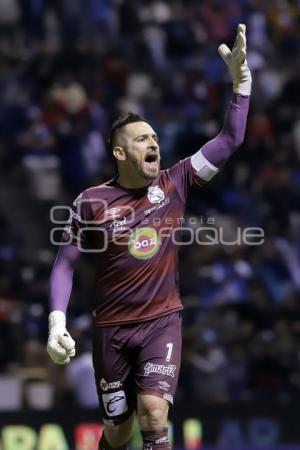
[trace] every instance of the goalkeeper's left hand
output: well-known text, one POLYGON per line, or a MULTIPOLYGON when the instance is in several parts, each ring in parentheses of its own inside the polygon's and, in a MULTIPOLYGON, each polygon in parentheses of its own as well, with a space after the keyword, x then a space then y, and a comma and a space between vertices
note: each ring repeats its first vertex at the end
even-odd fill
POLYGON ((228 67, 230 71, 233 81, 233 91, 238 94, 249 96, 251 92, 252 79, 250 70, 247 64, 246 55, 246 26, 243 24, 239 24, 235 41, 233 47, 231 51, 226 44, 221 44, 218 49, 220 55, 228 67))

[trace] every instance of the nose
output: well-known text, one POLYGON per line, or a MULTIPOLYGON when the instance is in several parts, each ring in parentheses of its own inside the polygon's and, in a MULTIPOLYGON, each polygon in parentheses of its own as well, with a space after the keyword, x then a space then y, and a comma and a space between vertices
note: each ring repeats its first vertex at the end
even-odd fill
POLYGON ((158 145, 156 141, 153 139, 150 141, 150 144, 148 148, 153 150, 157 150, 158 149, 158 145))

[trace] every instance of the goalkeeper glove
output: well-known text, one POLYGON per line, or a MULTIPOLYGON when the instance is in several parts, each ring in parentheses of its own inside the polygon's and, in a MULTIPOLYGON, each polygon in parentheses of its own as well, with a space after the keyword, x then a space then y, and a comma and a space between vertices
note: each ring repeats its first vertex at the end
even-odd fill
POLYGON ((75 342, 67 331, 66 328, 66 318, 64 313, 60 311, 52 311, 49 316, 49 336, 48 340, 47 349, 49 355, 54 363, 61 365, 66 364, 70 362, 70 358, 75 355, 75 342))
POLYGON ((232 77, 233 81, 233 91, 238 94, 249 96, 251 92, 251 87, 252 79, 250 70, 247 64, 246 55, 246 26, 243 24, 239 24, 235 41, 233 47, 231 51, 226 44, 221 44, 218 49, 220 55, 228 67, 232 77))

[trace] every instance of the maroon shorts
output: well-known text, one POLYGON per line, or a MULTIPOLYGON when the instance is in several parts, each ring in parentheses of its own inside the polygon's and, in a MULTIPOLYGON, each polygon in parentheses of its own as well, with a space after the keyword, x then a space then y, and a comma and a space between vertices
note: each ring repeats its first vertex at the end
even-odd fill
POLYGON ((172 404, 177 385, 181 359, 181 310, 159 318, 136 324, 99 327, 94 329, 93 350, 93 358, 97 391, 104 419, 116 422, 121 422, 131 415, 136 407, 136 393, 150 394, 162 397, 172 404))

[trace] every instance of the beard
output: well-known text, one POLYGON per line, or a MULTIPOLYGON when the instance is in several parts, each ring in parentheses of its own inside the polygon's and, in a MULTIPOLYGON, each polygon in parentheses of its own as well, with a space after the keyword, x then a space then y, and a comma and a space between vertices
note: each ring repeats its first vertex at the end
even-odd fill
POLYGON ((145 160, 133 158, 127 160, 127 163, 118 167, 118 171, 122 176, 123 183, 134 185, 147 186, 159 175, 160 171, 160 157, 158 157, 156 161, 150 162, 146 162, 145 160))
POLYGON ((148 180, 152 180, 156 178, 159 174, 160 170, 160 159, 157 159, 159 160, 149 163, 144 161, 140 170, 141 175, 146 179, 148 180))

